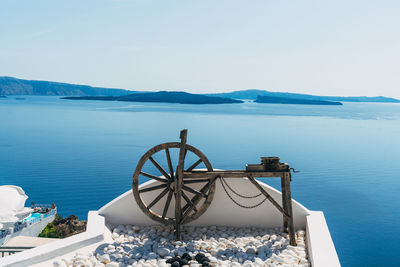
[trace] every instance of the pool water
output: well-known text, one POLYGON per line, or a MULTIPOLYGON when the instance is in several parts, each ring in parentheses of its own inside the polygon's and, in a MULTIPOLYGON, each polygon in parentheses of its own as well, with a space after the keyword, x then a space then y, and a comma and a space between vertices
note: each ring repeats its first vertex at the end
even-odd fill
POLYGON ((37 218, 40 218, 41 214, 39 213, 32 213, 29 217, 25 218, 24 221, 28 221, 28 222, 33 220, 37 218))

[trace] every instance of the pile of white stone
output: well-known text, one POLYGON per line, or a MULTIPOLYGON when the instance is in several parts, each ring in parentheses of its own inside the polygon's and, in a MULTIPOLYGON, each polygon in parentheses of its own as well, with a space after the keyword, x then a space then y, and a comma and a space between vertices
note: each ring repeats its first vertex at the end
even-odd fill
POLYGON ((199 253, 203 253, 209 260, 209 266, 310 266, 307 257, 305 242, 305 232, 301 230, 296 232, 297 246, 289 246, 289 238, 286 233, 282 233, 282 229, 246 228, 225 227, 221 226, 195 227, 186 226, 182 227, 182 241, 173 241, 174 236, 173 229, 162 226, 144 226, 120 225, 113 229, 112 237, 115 243, 101 245, 92 253, 85 255, 77 253, 73 259, 64 259, 54 262, 54 266, 59 267, 71 266, 100 267, 121 267, 140 266, 144 267, 161 266, 171 266, 166 260, 189 253, 193 260, 189 260, 187 266, 194 267, 202 267, 193 257, 199 253))

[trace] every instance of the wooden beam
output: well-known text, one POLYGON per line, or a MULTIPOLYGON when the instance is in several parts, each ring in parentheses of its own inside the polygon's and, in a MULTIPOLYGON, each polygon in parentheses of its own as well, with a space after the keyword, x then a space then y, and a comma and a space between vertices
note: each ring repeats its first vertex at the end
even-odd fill
POLYGON ((259 189, 261 193, 263 193, 266 198, 281 212, 284 216, 289 217, 289 213, 288 215, 279 204, 267 193, 264 189, 254 178, 250 176, 250 177, 247 178, 259 189))
MULTIPOLYGON (((287 205, 286 189, 285 176, 286 175, 282 175, 281 178, 281 188, 282 206, 284 211, 288 213, 287 210, 288 210, 287 205)), ((288 217, 284 216, 283 217, 283 228, 284 232, 289 233, 288 226, 288 217)))
POLYGON ((211 180, 209 179, 195 179, 191 180, 184 180, 183 183, 186 184, 201 183, 208 182, 211 180))
POLYGON ((248 177, 250 176, 255 178, 259 177, 263 177, 265 178, 270 177, 274 177, 278 178, 281 177, 284 172, 280 171, 270 172, 250 172, 237 170, 231 171, 197 171, 195 170, 191 172, 184 172, 183 174, 185 179, 206 178, 214 178, 212 177, 218 176, 222 178, 239 178, 248 177))
POLYGON ((187 129, 185 129, 180 132, 180 139, 181 139, 179 155, 179 159, 175 176, 176 180, 175 187, 175 218, 176 222, 175 227, 175 231, 176 239, 179 240, 181 239, 180 231, 180 227, 182 215, 181 209, 182 187, 183 183, 184 161, 186 153, 187 133, 187 129))
POLYGON ((283 174, 281 182, 282 188, 282 199, 284 208, 286 213, 289 215, 286 219, 284 217, 284 227, 285 229, 285 224, 289 235, 290 241, 290 245, 295 246, 297 245, 296 240, 294 227, 293 214, 292 206, 291 193, 290 180, 291 182, 291 176, 290 172, 288 173, 283 174))
POLYGON ((186 192, 182 191, 182 195, 186 202, 192 206, 193 206, 193 208, 195 211, 196 212, 198 211, 197 208, 190 199, 185 193, 186 192))

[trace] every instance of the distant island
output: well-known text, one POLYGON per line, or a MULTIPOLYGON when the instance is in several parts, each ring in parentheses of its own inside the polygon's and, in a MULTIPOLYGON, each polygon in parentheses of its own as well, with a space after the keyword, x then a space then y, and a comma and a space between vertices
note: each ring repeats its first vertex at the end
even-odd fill
POLYGON ((89 95, 93 96, 100 95, 111 95, 115 96, 126 95, 134 92, 122 89, 109 88, 95 87, 84 85, 79 85, 64 83, 44 81, 30 80, 19 79, 12 77, 8 77, 0 77, 0 95, 33 95, 56 96, 83 95, 89 95))
POLYGON ((328 101, 319 100, 315 100, 301 99, 282 97, 264 96, 263 96, 257 96, 256 100, 254 102, 260 103, 285 104, 294 104, 315 105, 344 105, 340 102, 328 101))
POLYGON ((136 93, 123 96, 93 96, 71 97, 62 97, 62 99, 77 100, 92 100, 115 101, 142 102, 161 102, 168 103, 191 104, 222 104, 243 103, 243 101, 228 98, 207 96, 199 94, 194 94, 183 92, 175 92, 159 91, 161 92, 140 93, 136 93))
POLYGON ((237 99, 243 99, 256 100, 258 96, 265 96, 287 98, 299 99, 310 100, 329 101, 350 102, 368 102, 391 103, 400 103, 400 100, 393 98, 380 96, 374 97, 367 97, 363 96, 357 97, 350 97, 328 96, 318 96, 314 95, 293 93, 281 92, 273 92, 265 90, 250 89, 248 90, 242 90, 225 93, 206 94, 209 96, 213 96, 226 97, 237 99))
POLYGON ((143 91, 134 91, 123 89, 114 88, 94 87, 87 85, 80 85, 47 81, 27 80, 4 76, 0 78, 0 96, 17 95, 65 96, 72 96, 67 99, 82 100, 124 101, 181 103, 188 104, 211 104, 234 103, 241 103, 241 100, 253 100, 258 103, 275 103, 317 105, 341 105, 337 102, 366 102, 389 103, 400 103, 400 100, 393 98, 381 96, 371 97, 362 96, 356 97, 326 96, 281 92, 274 92, 256 89, 241 90, 225 93, 201 94, 192 94, 184 92, 169 92, 163 91, 159 92, 143 91), (258 98, 260 97, 270 97, 268 98, 258 98))

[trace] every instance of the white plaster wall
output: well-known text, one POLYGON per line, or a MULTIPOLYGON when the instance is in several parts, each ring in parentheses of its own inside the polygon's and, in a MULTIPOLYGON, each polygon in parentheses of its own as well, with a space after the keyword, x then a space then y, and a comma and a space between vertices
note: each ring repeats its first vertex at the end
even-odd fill
POLYGON ((21 234, 19 235, 26 236, 30 236, 37 237, 48 224, 54 220, 56 215, 52 215, 43 219, 39 222, 33 224, 21 230, 21 234))
MULTIPOLYGON (((106 221, 113 224, 130 224, 147 225, 155 223, 138 208, 130 190, 106 205, 98 211, 90 211, 88 217, 88 223, 86 232, 47 244, 0 259, 0 266, 28 266, 43 267, 52 266, 52 262, 56 259, 67 256, 71 257, 74 253, 91 251, 104 242, 111 242, 109 229, 106 225, 106 221), (105 217, 98 215, 102 213, 105 217)), ((196 225, 216 225, 278 227, 282 226, 282 215, 268 202, 255 209, 248 210, 236 207, 226 195, 218 181, 214 200, 205 214, 191 224, 196 225)), ((307 246, 309 257, 313 267, 334 267, 341 266, 324 217, 323 212, 310 211, 297 202, 293 200, 294 219, 296 228, 306 228, 307 234, 307 246)), ((257 192, 251 183, 244 179, 230 179, 229 184, 243 194, 253 194, 257 192)), ((265 184, 260 183, 269 194, 280 203, 280 192, 265 184)), ((141 186, 146 187, 154 182, 148 182, 141 186)))
POLYGON ((323 212, 319 211, 311 211, 309 215, 306 217, 307 223, 306 228, 308 252, 310 261, 313 267, 341 267, 339 259, 326 222, 323 212))
POLYGON ((0 266, 5 267, 21 267, 30 266, 41 263, 66 254, 79 249, 104 240, 104 233, 106 229, 104 217, 98 215, 97 211, 89 211, 87 229, 84 233, 79 234, 63 239, 62 239, 27 250, 0 259, 0 266))
POLYGON ((56 215, 52 215, 47 217, 42 220, 22 229, 23 230, 14 233, 5 237, 2 239, 0 239, 0 245, 4 244, 6 242, 12 238, 16 236, 28 236, 37 237, 47 225, 48 223, 52 222, 55 218, 56 215))
MULTIPOLYGON (((267 200, 259 207, 252 209, 246 209, 239 207, 230 200, 223 189, 220 180, 217 180, 214 198, 210 206, 204 214, 196 220, 189 224, 198 226, 205 225, 216 225, 235 226, 282 227, 282 214, 267 200)), ((127 224, 146 225, 157 224, 140 210, 134 198, 132 191, 130 190, 106 205, 99 210, 99 214, 104 215, 107 222, 114 224, 127 224)), ((259 193, 256 187, 246 178, 241 179, 237 178, 235 179, 226 179, 230 186, 243 195, 255 195, 259 193)), ((306 216, 311 212, 296 201, 292 200, 295 227, 305 229, 306 225, 306 216)), ((263 183, 259 182, 268 193, 281 205, 281 192, 263 183)), ((264 197, 261 196, 255 199, 244 199, 231 194, 239 203, 246 205, 251 205, 259 202, 264 197)), ((144 193, 142 195, 146 203, 150 203, 162 190, 158 190, 144 193)), ((151 209, 161 215, 167 196, 165 196, 151 209)), ((141 188, 157 185, 160 182, 150 181, 141 185, 141 188)), ((174 200, 172 200, 167 215, 172 216, 174 209, 174 200)), ((183 205, 187 203, 182 201, 183 205)))

